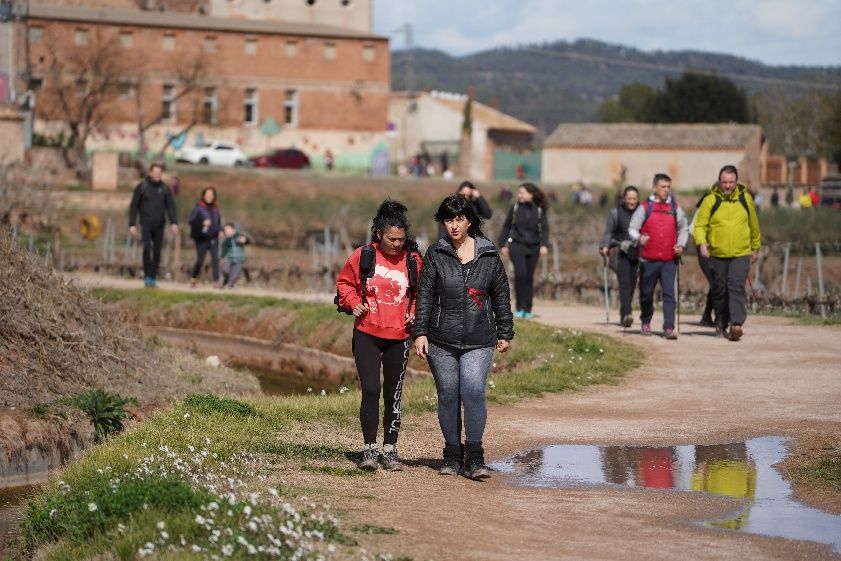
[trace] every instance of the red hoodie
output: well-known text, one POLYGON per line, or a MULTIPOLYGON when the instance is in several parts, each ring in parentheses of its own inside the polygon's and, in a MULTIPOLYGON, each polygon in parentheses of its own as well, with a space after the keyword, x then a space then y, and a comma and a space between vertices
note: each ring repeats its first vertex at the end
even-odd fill
MULTIPOLYGON (((355 328, 365 333, 385 339, 401 340, 410 337, 411 327, 404 324, 408 308, 408 296, 409 280, 405 250, 394 256, 385 255, 379 248, 378 243, 371 243, 377 249, 374 276, 367 280, 367 302, 370 310, 355 320, 355 328)), ((337 279, 337 287, 340 306, 350 309, 354 308, 362 302, 359 263, 362 247, 356 249, 346 262, 337 279)), ((415 253, 418 275, 421 269, 421 257, 415 253)), ((415 300, 411 301, 411 313, 415 312, 415 300)))

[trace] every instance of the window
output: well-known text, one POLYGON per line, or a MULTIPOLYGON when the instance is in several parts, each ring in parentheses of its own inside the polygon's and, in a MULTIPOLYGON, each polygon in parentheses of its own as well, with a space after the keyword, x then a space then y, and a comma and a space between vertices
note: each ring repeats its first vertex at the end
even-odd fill
POLYGON ((376 54, 376 50, 374 45, 368 44, 364 44, 362 51, 362 56, 363 60, 367 62, 371 62, 375 60, 376 54))
POLYGON ((324 47, 324 58, 328 60, 333 60, 337 58, 337 47, 336 43, 332 42, 325 42, 324 47))
POLYGON ((245 41, 245 55, 257 55, 257 38, 247 38, 245 41))
POLYGON ((41 27, 34 26, 29 28, 29 39, 31 43, 38 43, 42 41, 43 37, 43 28, 41 27))
POLYGON ((79 28, 75 30, 74 36, 74 40, 75 44, 80 46, 87 45, 88 41, 88 29, 79 28))
POLYGON ((174 51, 176 44, 176 38, 174 34, 170 33, 164 33, 161 46, 163 50, 170 51, 174 51))
POLYGON ((204 91, 202 118, 204 124, 217 124, 217 116, 218 100, 216 88, 212 87, 207 87, 204 91))
POLYGON ((162 108, 161 110, 162 120, 168 122, 174 122, 176 118, 176 102, 175 98, 176 94, 175 86, 170 84, 164 84, 162 91, 162 108))
POLYGON ((134 93, 134 85, 128 82, 123 82, 119 84, 119 98, 125 99, 133 97, 134 93))
POLYGON ((297 56, 298 46, 298 42, 290 40, 286 42, 284 52, 285 52, 285 56, 291 58, 297 56))
POLYGON ((129 31, 121 31, 119 36, 120 42, 120 46, 125 49, 133 47, 133 33, 129 31))
POLYGON ((298 96, 296 90, 286 90, 284 100, 284 124, 296 126, 298 121, 298 96))
POLYGON ((249 125, 253 125, 257 123, 258 117, 258 93, 256 89, 250 88, 245 90, 244 109, 244 124, 249 125))
POLYGON ((209 53, 213 53, 217 51, 217 38, 214 36, 208 36, 204 38, 203 45, 203 51, 209 53))

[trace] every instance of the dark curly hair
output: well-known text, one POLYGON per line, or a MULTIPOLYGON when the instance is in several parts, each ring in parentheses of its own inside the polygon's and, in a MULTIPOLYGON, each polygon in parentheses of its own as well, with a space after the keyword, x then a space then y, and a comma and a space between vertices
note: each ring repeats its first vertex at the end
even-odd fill
POLYGON ((454 194, 445 198, 440 205, 434 217, 435 220, 442 224, 446 220, 455 218, 459 216, 464 216, 470 223, 467 233, 471 238, 484 237, 482 230, 482 219, 476 212, 472 204, 467 199, 460 195, 454 194))
POLYGON ((373 221, 371 229, 371 241, 378 241, 383 232, 390 227, 396 227, 404 230, 406 238, 403 246, 406 251, 413 252, 419 252, 417 243, 414 237, 410 232, 410 224, 406 214, 408 210, 406 206, 399 202, 391 199, 385 199, 381 204, 373 221))
POLYGON ((539 187, 533 183, 527 182, 522 184, 517 188, 523 188, 530 193, 533 197, 533 203, 538 206, 546 210, 548 205, 547 200, 545 195, 539 187))

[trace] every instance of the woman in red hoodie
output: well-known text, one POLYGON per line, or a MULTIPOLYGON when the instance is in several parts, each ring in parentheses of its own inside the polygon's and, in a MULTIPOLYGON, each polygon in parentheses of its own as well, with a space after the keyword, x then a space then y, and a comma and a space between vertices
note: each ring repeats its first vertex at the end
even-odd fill
POLYGON ((387 200, 381 204, 372 226, 372 240, 369 246, 359 248, 349 257, 337 279, 338 306, 351 311, 355 317, 353 337, 353 352, 362 390, 360 421, 364 438, 363 457, 358 467, 367 470, 376 470, 380 459, 385 469, 398 472, 403 469, 396 448, 401 421, 401 400, 403 381, 409 355, 411 327, 414 321, 414 295, 410 289, 409 259, 414 260, 416 272, 420 270, 421 259, 406 216, 407 208, 399 202, 387 200), (379 417, 379 398, 381 389, 384 402, 383 425, 384 432, 382 458, 377 445, 377 437, 379 417), (363 281, 360 263, 367 251, 368 258, 373 257, 373 265, 364 267, 373 275, 363 281), (384 373, 382 388, 380 382, 380 367, 384 373))

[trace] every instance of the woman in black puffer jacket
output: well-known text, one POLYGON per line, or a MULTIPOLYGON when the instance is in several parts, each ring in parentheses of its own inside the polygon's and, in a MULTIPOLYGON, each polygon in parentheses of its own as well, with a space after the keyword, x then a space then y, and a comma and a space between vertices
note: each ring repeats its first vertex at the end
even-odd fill
POLYGON ((482 438, 487 416, 485 388, 495 349, 500 352, 506 352, 514 335, 508 280, 500 257, 494 245, 482 235, 481 220, 468 200, 458 195, 451 195, 442 202, 434 218, 444 226, 447 235, 443 237, 427 251, 417 290, 416 321, 412 333, 417 354, 428 361, 436 382, 439 421, 445 441, 444 462, 440 474, 456 475, 463 466, 463 475, 473 479, 488 477, 489 472, 485 465, 482 438), (461 403, 464 407, 465 442, 463 452, 461 442, 461 403))

